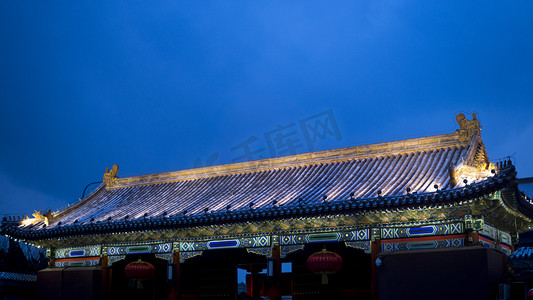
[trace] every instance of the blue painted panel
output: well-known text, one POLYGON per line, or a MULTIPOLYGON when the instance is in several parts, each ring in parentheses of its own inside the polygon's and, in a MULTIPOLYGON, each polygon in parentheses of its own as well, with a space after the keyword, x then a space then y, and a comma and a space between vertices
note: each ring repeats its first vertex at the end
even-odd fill
POLYGON ((309 234, 308 236, 308 240, 310 243, 323 242, 329 242, 338 241, 338 237, 337 233, 321 233, 317 234, 309 234))
POLYGON ((434 233, 435 231, 435 227, 433 226, 425 226, 423 227, 410 228, 408 229, 408 233, 410 236, 417 235, 430 235, 434 233))
POLYGON ((85 254, 85 250, 74 250, 70 252, 70 257, 77 257, 84 256, 85 254))
POLYGON ((222 241, 212 241, 208 242, 207 247, 210 249, 231 248, 236 248, 240 245, 239 244, 238 240, 226 240, 222 241))
POLYGON ((420 242, 412 242, 408 244, 408 248, 411 249, 430 249, 437 248, 435 242, 431 241, 422 241, 420 242))
POLYGON ((137 254, 150 253, 150 246, 131 246, 127 248, 127 253, 130 254, 137 254))

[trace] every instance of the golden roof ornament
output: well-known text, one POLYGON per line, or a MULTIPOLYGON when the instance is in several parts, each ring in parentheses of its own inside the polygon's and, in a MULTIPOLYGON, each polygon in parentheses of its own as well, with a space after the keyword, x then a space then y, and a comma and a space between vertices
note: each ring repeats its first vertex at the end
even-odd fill
POLYGON ((456 132, 459 136, 459 139, 466 142, 470 140, 470 150, 468 156, 464 158, 456 165, 452 163, 449 167, 450 185, 453 187, 461 185, 465 179, 470 182, 476 182, 492 176, 490 169, 495 166, 490 164, 480 133, 482 128, 475 112, 472 115, 472 120, 468 120, 463 113, 460 113, 455 117, 460 127, 456 132))
POLYGON ((108 187, 112 187, 115 185, 118 172, 119 169, 118 165, 115 164, 110 171, 109 168, 106 168, 106 171, 103 176, 103 181, 106 185, 108 187))
POLYGON ((44 219, 44 217, 41 211, 36 211, 36 209, 32 215, 35 219, 44 219))
POLYGON ((26 226, 42 222, 47 226, 49 225, 49 221, 52 217, 52 215, 51 210, 49 210, 44 214, 40 211, 35 210, 33 214, 32 213, 33 218, 29 218, 27 215, 22 222, 22 226, 26 226))
POLYGON ((459 113, 456 117, 456 119, 460 127, 460 129, 456 131, 458 132, 461 138, 466 139, 471 139, 477 132, 479 136, 480 131, 482 128, 480 125, 479 120, 477 120, 477 114, 475 113, 472 114, 472 120, 468 120, 463 113, 459 113))

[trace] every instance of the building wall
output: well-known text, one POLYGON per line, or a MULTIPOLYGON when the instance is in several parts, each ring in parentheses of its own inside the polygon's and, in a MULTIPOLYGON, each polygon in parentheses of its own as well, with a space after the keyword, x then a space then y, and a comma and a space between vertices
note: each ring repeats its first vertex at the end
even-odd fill
POLYGON ((39 300, 52 300, 70 299, 83 300, 102 299, 102 270, 98 267, 69 267, 65 268, 50 268, 42 270, 38 272, 37 293, 39 300))
POLYGON ((507 259, 504 253, 478 246, 471 247, 402 251, 386 253, 382 253, 379 257, 383 263, 378 268, 378 299, 382 300, 395 299, 423 300, 428 299, 436 300, 461 299, 497 299, 498 284, 503 282, 507 269, 507 259))

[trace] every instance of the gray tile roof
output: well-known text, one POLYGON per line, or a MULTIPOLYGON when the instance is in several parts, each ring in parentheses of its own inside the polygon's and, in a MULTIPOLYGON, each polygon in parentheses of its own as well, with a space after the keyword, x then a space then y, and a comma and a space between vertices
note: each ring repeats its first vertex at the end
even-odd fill
POLYGON ((0 272, 0 280, 13 281, 32 282, 36 282, 37 278, 37 275, 31 274, 25 274, 6 272, 0 272))
POLYGON ((59 213, 48 228, 52 228, 60 222, 64 225, 71 224, 76 221, 84 223, 92 219, 96 222, 100 221, 142 218, 145 214, 149 217, 178 215, 186 211, 188 215, 205 213, 206 208, 209 212, 273 206, 274 200, 276 205, 311 204, 322 202, 326 196, 326 201, 344 200, 351 198, 367 198, 376 196, 379 189, 383 196, 405 195, 407 187, 414 193, 435 192, 434 185, 438 185, 440 189, 450 188, 450 178, 447 170, 451 164, 458 164, 468 153, 468 146, 456 146, 398 154, 391 154, 367 158, 309 164, 249 172, 244 172, 177 181, 108 189, 103 185, 87 198, 59 213))
POLYGON ((520 248, 511 254, 510 257, 512 259, 528 259, 533 257, 533 247, 530 247, 526 246, 520 248))

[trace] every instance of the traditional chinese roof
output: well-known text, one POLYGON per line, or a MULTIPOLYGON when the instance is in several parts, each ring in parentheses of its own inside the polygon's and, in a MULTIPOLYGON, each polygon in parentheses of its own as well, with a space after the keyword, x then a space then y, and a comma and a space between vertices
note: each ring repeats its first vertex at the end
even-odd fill
POLYGON ((533 247, 526 246, 520 248, 511 254, 510 258, 513 259, 531 259, 533 256, 533 247))
POLYGON ((7 281, 11 281, 30 282, 36 282, 37 278, 37 275, 31 274, 24 274, 8 272, 0 272, 0 281, 4 280, 7 281))
MULTIPOLYGON (((475 116, 470 122, 461 114, 456 117, 461 128, 453 133, 398 141, 293 155, 283 157, 133 177, 119 178, 117 165, 105 173, 103 183, 93 193, 66 209, 46 216, 38 215, 35 222, 29 222, 16 229, 10 229, 11 233, 28 239, 108 232, 193 226, 241 222, 273 218, 286 218, 344 213, 354 213, 361 211, 435 205, 460 201, 488 194, 502 188, 515 179, 514 167, 509 164, 490 165, 482 142, 479 123, 475 116)), ((523 210, 530 212, 528 204, 515 203, 523 210)))

